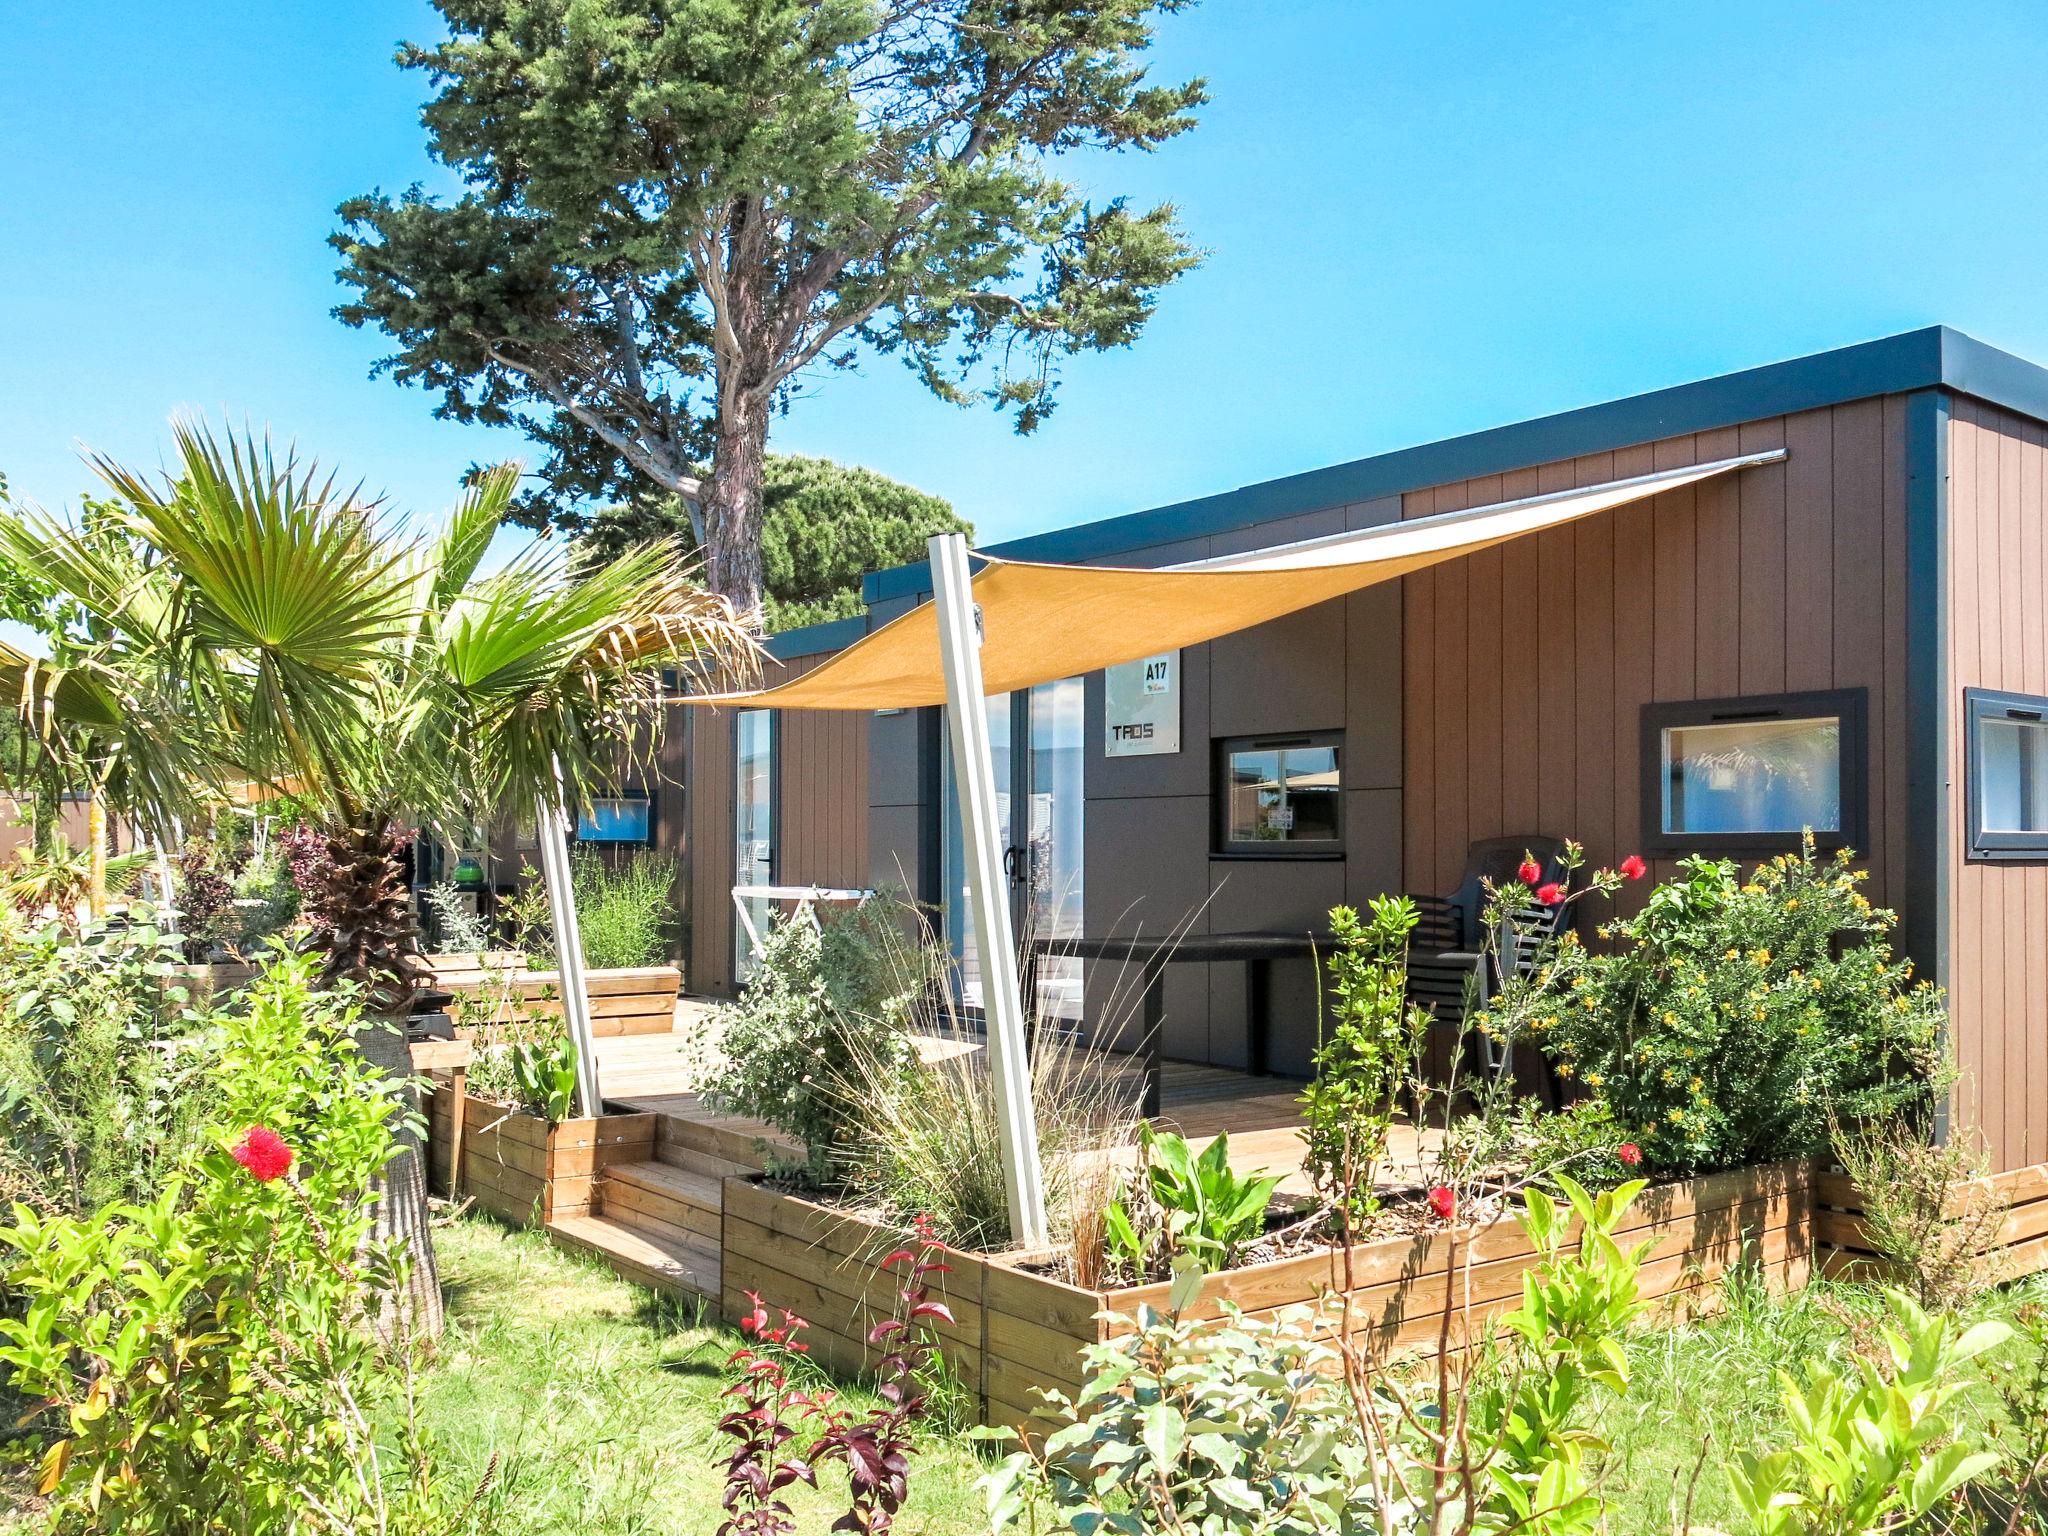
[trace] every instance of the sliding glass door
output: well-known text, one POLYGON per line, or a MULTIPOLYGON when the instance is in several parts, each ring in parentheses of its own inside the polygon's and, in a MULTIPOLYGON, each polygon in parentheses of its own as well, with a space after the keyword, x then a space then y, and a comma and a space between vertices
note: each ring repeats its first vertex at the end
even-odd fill
MULTIPOLYGON (((736 752, 735 777, 734 886, 769 886, 776 880, 775 778, 775 715, 767 709, 742 709, 734 717, 736 752)), ((755 956, 745 923, 734 922, 734 981, 744 981, 752 972, 755 956)), ((764 897, 743 898, 756 932, 765 936, 775 905, 764 897)))
MULTIPOLYGON (((987 700, 1000 826, 1006 840, 1005 867, 1017 937, 1050 942, 1053 952, 1039 962, 1035 988, 1039 1015, 1079 1024, 1082 1014, 1082 963, 1057 951, 1061 941, 1078 938, 1082 932, 1083 734, 1084 682, 1074 677, 987 700)), ((961 960, 963 1003, 972 1009, 982 1007, 981 974, 967 909, 957 795, 948 751, 944 752, 945 914, 949 940, 961 960)))

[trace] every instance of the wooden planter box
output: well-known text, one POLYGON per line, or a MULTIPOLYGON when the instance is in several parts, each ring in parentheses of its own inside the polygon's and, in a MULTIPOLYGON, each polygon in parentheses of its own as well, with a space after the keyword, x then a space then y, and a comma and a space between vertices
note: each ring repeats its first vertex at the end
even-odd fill
MULTIPOLYGON (((2048 1163, 1997 1174, 1981 1182, 2009 1209, 1996 1238, 1997 1250, 1986 1260, 1984 1278, 1990 1282, 2015 1279, 2048 1270, 2048 1163)), ((1816 1271, 1829 1278, 1884 1280, 1889 1265, 1873 1251, 1864 1222, 1861 1192, 1846 1175, 1820 1172, 1814 1178, 1816 1271)))
POLYGON ((486 1210, 519 1225, 541 1225, 589 1213, 594 1179, 607 1166, 649 1160, 654 1156, 655 1115, 642 1113, 567 1120, 552 1126, 538 1116, 516 1111, 445 1084, 437 1086, 429 1113, 429 1179, 437 1188, 454 1188, 486 1210), (454 1133, 459 1093, 462 1133, 458 1146, 454 1133))
MULTIPOLYGON (((1444 1231, 1354 1245, 1348 1256, 1335 1248, 1209 1276, 1190 1315, 1217 1315, 1227 1300, 1253 1316, 1316 1303, 1327 1295, 1349 1295, 1353 1331, 1391 1349, 1426 1348, 1438 1338, 1447 1296, 1462 1322, 1486 1323, 1517 1303, 1533 1256, 1518 1224, 1509 1217, 1482 1231, 1444 1231)), ((876 1267, 901 1241, 901 1231, 739 1178, 724 1181, 723 1306, 729 1318, 747 1311, 746 1291, 805 1316, 816 1355, 835 1370, 858 1372, 873 1362, 865 1334, 894 1307, 899 1282, 876 1267)), ((1164 1283, 1092 1292, 1019 1266, 1023 1257, 949 1252, 945 1292, 958 1324, 940 1335, 949 1365, 987 1423, 1023 1425, 1039 1401, 1035 1388, 1057 1388, 1072 1395, 1083 1383, 1081 1349, 1127 1329, 1142 1304, 1164 1310, 1171 1287, 1164 1283)), ((1804 1163, 1709 1176, 1644 1192, 1619 1235, 1625 1247, 1649 1241, 1642 1272, 1643 1296, 1682 1302, 1742 1262, 1756 1262, 1779 1287, 1803 1283, 1811 1262, 1811 1177, 1804 1163)))
MULTIPOLYGON (((594 1035, 601 1037, 672 1032, 682 976, 677 968, 664 966, 591 970, 586 973, 594 1035)), ((459 968, 436 965, 432 975, 439 986, 458 995, 487 994, 495 1003, 501 995, 495 990, 508 981, 514 994, 509 1011, 519 1019, 561 1016, 560 979, 558 971, 498 970, 479 967, 459 968)), ((466 1026, 461 1033, 474 1034, 466 1026)))

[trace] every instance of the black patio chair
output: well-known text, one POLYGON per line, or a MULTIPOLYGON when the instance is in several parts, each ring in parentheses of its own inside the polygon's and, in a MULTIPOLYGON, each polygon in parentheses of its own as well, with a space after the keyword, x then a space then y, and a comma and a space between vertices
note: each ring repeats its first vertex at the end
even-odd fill
MULTIPOLYGON (((1518 973, 1530 967, 1542 945, 1562 930, 1566 906, 1545 907, 1529 900, 1503 939, 1498 968, 1489 959, 1484 932, 1487 880, 1503 890, 1521 887, 1518 870, 1525 856, 1533 858, 1543 869, 1538 884, 1563 880, 1562 841, 1540 835, 1485 839, 1471 844, 1461 884, 1446 896, 1410 895, 1420 914, 1410 941, 1407 993, 1410 1001, 1432 1012, 1438 1041, 1464 1043, 1466 1071, 1492 1073, 1510 1066, 1500 1045, 1464 1028, 1469 1008, 1491 996, 1504 979, 1497 970, 1518 973)), ((1556 1088, 1545 1070, 1537 1090, 1554 1105, 1556 1088)), ((1432 1065, 1447 1074, 1453 1066, 1449 1044, 1432 1065)))

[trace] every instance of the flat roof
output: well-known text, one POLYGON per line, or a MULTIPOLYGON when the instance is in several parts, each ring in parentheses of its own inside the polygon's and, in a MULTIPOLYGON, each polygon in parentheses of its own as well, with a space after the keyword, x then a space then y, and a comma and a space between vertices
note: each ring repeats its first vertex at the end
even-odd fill
MULTIPOLYGON (((1935 326, 1360 459, 1202 497, 986 546, 989 554, 1020 560, 1079 562, 1177 540, 1227 533, 1311 511, 1865 398, 1942 386, 2048 422, 2048 370, 1946 326, 1935 326)), ((930 591, 929 566, 921 562, 868 574, 862 592, 870 604, 930 591)), ((802 631, 784 637, 788 655, 809 653, 802 631)))

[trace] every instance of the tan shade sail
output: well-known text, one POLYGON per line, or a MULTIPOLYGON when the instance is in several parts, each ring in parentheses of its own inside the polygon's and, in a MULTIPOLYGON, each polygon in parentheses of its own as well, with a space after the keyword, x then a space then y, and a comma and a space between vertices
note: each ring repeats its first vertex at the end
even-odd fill
MULTIPOLYGON (((1769 451, 1164 568, 1065 565, 1006 561, 990 557, 972 581, 983 622, 982 666, 986 693, 1000 694, 1207 641, 1430 566, 1655 495, 1784 458, 1784 450, 1769 451)), ((892 621, 794 681, 746 693, 689 696, 685 702, 801 709, 885 709, 937 705, 946 702, 934 608, 927 603, 892 621)))

